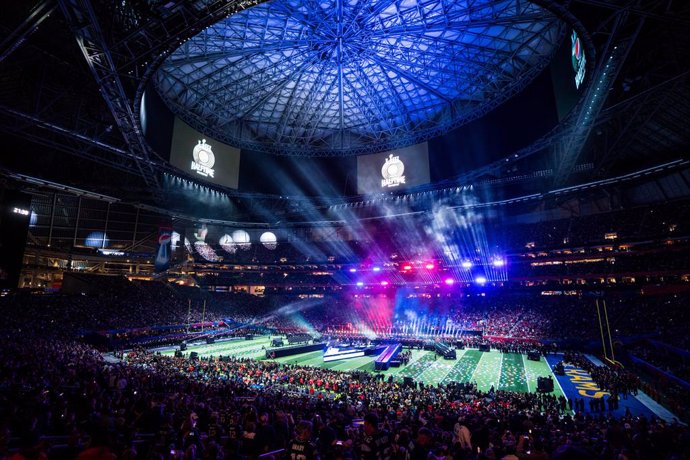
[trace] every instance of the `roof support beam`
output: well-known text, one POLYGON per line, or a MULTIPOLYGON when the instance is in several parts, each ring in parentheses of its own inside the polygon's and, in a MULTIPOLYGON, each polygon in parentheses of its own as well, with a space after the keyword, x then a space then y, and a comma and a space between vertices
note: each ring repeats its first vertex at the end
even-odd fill
POLYGON ((35 32, 43 21, 49 17, 51 13, 58 7, 49 0, 44 0, 32 9, 29 16, 13 31, 6 36, 0 43, 0 62, 2 62, 25 42, 27 38, 35 32))
POLYGON ((150 153, 130 104, 130 99, 127 95, 108 45, 90 1, 86 0, 59 0, 60 7, 72 31, 92 73, 101 89, 101 93, 113 116, 131 152, 137 157, 136 165, 142 178, 146 184, 152 188, 152 192, 161 192, 156 171, 149 159, 150 153))
POLYGON ((554 185, 559 187, 565 184, 573 170, 592 129, 604 105, 607 95, 636 40, 644 24, 644 18, 638 18, 630 22, 627 12, 622 12, 616 19, 612 27, 607 44, 602 52, 585 95, 581 102, 575 117, 571 120, 569 129, 554 147, 553 153, 555 174, 554 179, 554 185))

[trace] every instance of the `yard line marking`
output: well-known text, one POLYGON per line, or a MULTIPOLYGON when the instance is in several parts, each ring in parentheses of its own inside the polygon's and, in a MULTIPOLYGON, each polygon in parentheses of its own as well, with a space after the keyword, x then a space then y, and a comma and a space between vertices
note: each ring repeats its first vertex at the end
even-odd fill
POLYGON ((525 378, 527 385, 528 392, 531 393, 532 391, 532 389, 530 387, 530 379, 527 374, 528 373, 527 364, 525 360, 525 355, 521 353, 523 365, 523 368, 525 372, 525 378))
POLYGON ((506 353, 501 352, 500 355, 501 359, 499 367, 498 376, 498 381, 494 388, 497 390, 501 389, 500 388, 500 386, 502 371, 502 367, 505 354, 506 353))
MULTIPOLYGON (((560 384, 558 380, 558 378, 554 378, 554 379, 560 390, 562 395, 567 398, 567 396, 565 392, 560 384)), ((543 358, 544 360, 552 374, 552 377, 556 376, 555 375, 553 372, 553 370, 550 365, 548 361, 544 356, 543 358)), ((540 356, 540 360, 542 359, 540 356)))

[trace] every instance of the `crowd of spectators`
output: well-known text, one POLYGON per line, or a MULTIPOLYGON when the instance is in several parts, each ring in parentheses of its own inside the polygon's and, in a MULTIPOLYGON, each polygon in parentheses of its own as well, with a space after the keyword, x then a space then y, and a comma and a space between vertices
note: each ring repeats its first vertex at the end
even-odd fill
POLYGON ((24 295, 1 298, 0 303, 7 321, 19 328, 29 327, 39 332, 72 337, 85 331, 106 331, 117 340, 144 343, 147 337, 166 334, 178 340, 188 333, 219 333, 230 329, 239 334, 258 329, 279 334, 302 333, 333 335, 393 335, 403 337, 438 337, 448 339, 468 339, 474 335, 493 338, 549 342, 567 339, 586 340, 599 338, 599 314, 603 314, 604 301, 612 336, 622 338, 638 335, 661 337, 671 345, 687 350, 690 315, 686 306, 690 296, 686 294, 647 296, 636 293, 612 295, 603 300, 593 296, 540 296, 539 291, 519 292, 497 289, 485 295, 466 294, 461 291, 440 296, 418 297, 402 300, 397 297, 374 293, 367 303, 351 293, 325 295, 316 299, 302 299, 292 296, 260 296, 238 293, 205 293, 203 299, 189 300, 161 283, 139 283, 112 293, 107 292, 71 295, 24 295))
MULTIPOLYGON (((506 352, 543 353, 553 349, 552 341, 586 341, 600 337, 597 305, 603 294, 543 297, 538 290, 515 293, 508 289, 480 296, 476 291, 400 298, 376 294, 366 298, 343 291, 308 300, 288 295, 257 296, 239 293, 213 293, 156 282, 128 281, 124 278, 74 274, 74 286, 92 287, 72 294, 11 296, 0 299, 3 318, 0 329, 0 459, 114 459, 197 460, 290 458, 296 460, 334 459, 383 460, 571 459, 632 460, 690 458, 690 432, 686 426, 643 417, 611 415, 618 402, 641 389, 687 419, 690 391, 635 364, 631 367, 596 365, 579 353, 567 352, 562 359, 587 371, 598 385, 612 394, 604 404, 594 402, 586 413, 583 400, 570 401, 547 394, 479 390, 472 381, 433 385, 381 379, 362 371, 345 372, 237 358, 196 359, 162 356, 143 348, 207 335, 242 334, 260 330, 278 334, 320 334, 363 341, 380 336, 393 336, 424 347, 424 340, 437 339, 475 347, 486 346, 506 352), (129 349, 107 360, 94 347, 77 340, 89 334, 100 334, 110 345, 129 349)), ((610 212, 595 219, 585 216, 530 224, 481 221, 488 236, 501 241, 504 251, 524 255, 524 261, 506 268, 527 277, 683 271, 688 266, 689 250, 680 238, 667 248, 667 239, 690 236, 688 202, 610 212), (632 250, 619 248, 618 242, 639 242, 632 250), (590 256, 602 260, 569 263, 590 256), (534 260, 563 263, 531 265, 534 260), (584 253, 561 252, 580 247, 584 253)), ((690 348, 688 294, 649 295, 631 291, 605 293, 608 320, 614 340, 642 336, 626 352, 681 379, 690 380, 686 354, 690 348), (667 346, 654 346, 648 339, 661 339, 667 346)), ((372 250, 365 241, 280 244, 275 250, 259 245, 230 254, 217 251, 231 264, 332 264, 328 269, 233 271, 206 274, 197 280, 204 286, 256 285, 336 288, 338 263, 360 263, 372 250)), ((393 218, 367 234, 407 242, 409 228, 393 218)), ((381 252, 405 259, 427 249, 410 244, 406 255, 398 245, 381 242, 381 252)), ((399 356, 403 362, 411 357, 407 350, 399 356)))
POLYGON ((628 346, 624 350, 631 355, 632 369, 646 377, 646 383, 642 385, 645 392, 661 402, 685 420, 690 414, 690 409, 686 403, 690 398, 690 375, 688 371, 688 350, 678 349, 662 342, 642 340, 628 346), (655 370, 660 368, 661 372, 655 370))
POLYGON ((541 258, 532 257, 534 253, 522 254, 511 261, 510 271, 511 277, 530 278, 550 277, 589 278, 594 276, 607 277, 638 277, 653 276, 657 274, 682 273, 690 264, 690 246, 685 243, 677 243, 674 252, 660 244, 653 249, 629 248, 622 250, 612 247, 611 251, 599 251, 593 248, 574 255, 545 253, 541 258))
POLYGON ((536 223, 511 226, 508 233, 499 228, 492 229, 491 233, 505 235, 508 248, 524 248, 526 243, 534 243, 535 248, 551 248, 569 246, 588 245, 607 242, 604 235, 615 233, 618 240, 646 240, 651 238, 670 237, 690 234, 689 221, 690 203, 671 203, 661 206, 643 206, 599 214, 595 216, 587 215, 536 223))
POLYGON ((626 347, 626 351, 654 366, 679 378, 684 380, 690 384, 690 357, 687 353, 683 354, 661 344, 656 345, 647 341, 641 341, 630 346, 626 347))
POLYGON ((190 459, 257 458, 261 453, 280 451, 265 459, 302 453, 307 458, 419 458, 428 459, 553 458, 612 459, 683 458, 688 455, 688 428, 654 419, 571 414, 564 399, 538 393, 480 392, 472 383, 454 383, 447 386, 404 385, 377 379, 364 372, 349 373, 241 359, 221 360, 192 360, 176 357, 165 357, 142 350, 131 351, 123 362, 107 362, 89 346, 25 334, 3 333, 10 339, 0 362, 2 375, 0 455, 18 458, 61 458, 190 459))
POLYGON ((597 383, 599 387, 609 392, 616 397, 621 396, 625 398, 631 394, 636 395, 641 385, 640 377, 620 366, 597 365, 580 353, 574 352, 566 352, 564 356, 564 361, 587 371, 591 376, 593 381, 597 383))
MULTIPOLYGON (((396 300, 367 304, 346 295, 307 300, 278 296, 263 298, 246 294, 204 294, 191 303, 174 289, 155 283, 136 283, 126 288, 104 289, 99 294, 7 297, 0 300, 5 316, 0 332, 5 344, 0 353, 0 456, 19 452, 26 458, 74 458, 95 448, 121 458, 190 459, 255 458, 265 451, 298 449, 325 458, 373 458, 369 451, 383 448, 393 458, 548 458, 683 458, 688 455, 688 431, 680 426, 628 415, 617 419, 604 409, 592 414, 543 393, 481 392, 471 383, 431 386, 379 380, 362 371, 349 373, 241 359, 190 360, 183 357, 164 357, 139 348, 123 355, 123 362, 107 362, 94 349, 75 340, 85 330, 115 330, 114 334, 134 340, 153 333, 154 326, 177 325, 175 339, 184 338, 190 323, 210 321, 212 333, 220 331, 227 320, 240 334, 259 324, 275 333, 333 333, 346 325, 370 320, 381 306, 392 315, 387 331, 403 334, 414 324, 434 325, 431 338, 450 338, 437 331, 463 330, 457 338, 469 346, 485 345, 507 352, 546 352, 552 347, 544 338, 595 336, 597 317, 593 299, 562 297, 549 299, 523 293, 498 293, 489 297, 458 295, 414 300, 417 318, 395 309, 396 300)), ((656 297, 639 296, 610 299, 608 309, 614 334, 681 334, 687 295, 656 297)), ((653 392, 634 374, 619 368, 595 365, 578 353, 568 353, 564 359, 588 371, 596 383, 616 396, 610 404, 641 388, 653 392)), ((658 356, 639 347, 630 350, 658 365, 658 356)), ((349 331, 350 337, 368 338, 349 331)), ((685 405, 679 394, 675 404, 685 405)))

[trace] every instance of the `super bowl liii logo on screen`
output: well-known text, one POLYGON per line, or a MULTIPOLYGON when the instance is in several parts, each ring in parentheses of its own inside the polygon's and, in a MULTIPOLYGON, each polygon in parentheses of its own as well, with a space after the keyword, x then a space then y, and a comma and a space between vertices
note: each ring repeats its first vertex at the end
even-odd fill
POLYGON ((394 156, 391 153, 386 160, 381 170, 383 178, 381 182, 381 187, 395 187, 405 183, 404 169, 405 169, 403 162, 399 158, 399 156, 394 156))
POLYGON ((212 146, 206 143, 206 139, 202 139, 193 149, 193 160, 191 163, 191 170, 205 177, 214 178, 215 171, 212 169, 215 163, 215 157, 212 151, 212 146))

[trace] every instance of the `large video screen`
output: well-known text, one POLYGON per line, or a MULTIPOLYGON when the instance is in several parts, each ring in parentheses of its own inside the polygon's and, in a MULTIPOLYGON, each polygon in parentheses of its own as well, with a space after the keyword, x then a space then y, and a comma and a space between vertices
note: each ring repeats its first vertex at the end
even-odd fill
POLYGON ((427 142, 396 150, 376 154, 359 156, 357 160, 357 194, 365 194, 387 192, 399 190, 425 184, 430 182, 428 145, 427 142))
POLYGON ((561 122, 575 105, 581 96, 581 93, 588 77, 587 72, 587 57, 580 38, 573 29, 570 34, 564 41, 559 49, 556 53, 550 66, 558 116, 561 122))
POLYGON ((206 136, 191 127, 178 118, 175 118, 172 140, 170 160, 172 165, 199 179, 230 188, 237 189, 238 185, 240 160, 240 150, 222 143, 206 136))

